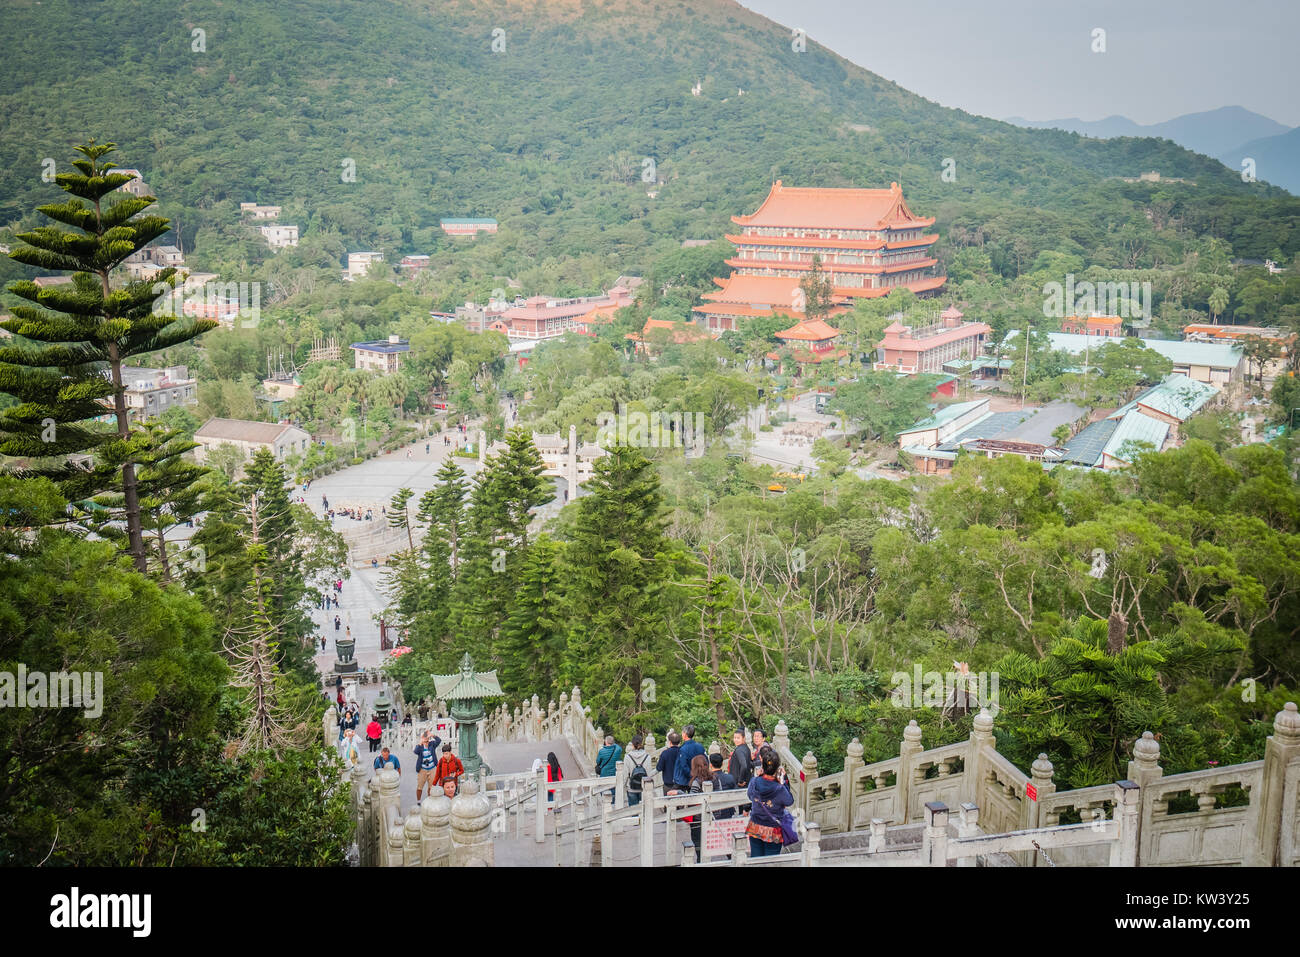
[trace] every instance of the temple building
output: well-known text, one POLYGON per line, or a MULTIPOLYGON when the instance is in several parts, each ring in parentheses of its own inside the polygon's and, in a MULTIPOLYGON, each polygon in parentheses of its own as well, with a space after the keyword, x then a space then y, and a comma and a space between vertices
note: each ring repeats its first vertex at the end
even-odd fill
MULTIPOLYGON (((803 319, 788 329, 775 333, 776 338, 791 349, 793 359, 801 368, 805 365, 837 361, 847 355, 847 351, 836 346, 840 331, 820 319, 803 319)), ((770 360, 779 362, 782 358, 778 352, 769 352, 766 357, 770 360)))
POLYGON ((835 305, 847 308, 855 299, 881 297, 900 285, 921 295, 940 288, 947 276, 933 274, 937 261, 929 254, 938 234, 925 232, 936 220, 912 214, 896 182, 888 189, 790 188, 777 181, 760 207, 752 215, 731 217, 741 232, 725 237, 737 246, 736 256, 726 261, 733 271, 726 280, 714 279, 720 288, 703 296, 706 302, 694 310, 697 321, 715 335, 737 328, 750 318, 779 315, 798 321, 804 318, 805 306, 800 281, 807 277, 817 256, 823 274, 830 280, 835 305))

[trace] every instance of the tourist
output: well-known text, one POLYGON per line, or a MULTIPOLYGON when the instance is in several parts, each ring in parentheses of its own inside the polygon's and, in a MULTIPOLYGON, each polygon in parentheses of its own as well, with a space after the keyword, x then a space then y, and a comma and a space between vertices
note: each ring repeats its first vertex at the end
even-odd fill
MULTIPOLYGON (((563 776, 558 759, 554 752, 548 752, 547 757, 546 773, 547 775, 546 779, 548 783, 563 781, 563 776)), ((553 801, 555 792, 554 790, 548 790, 548 802, 553 801)))
POLYGON ((746 788, 752 775, 753 765, 753 758, 748 745, 746 744, 743 729, 737 729, 733 734, 733 749, 729 759, 727 769, 729 774, 734 780, 734 786, 746 788))
POLYGON ((763 747, 768 746, 765 741, 765 734, 762 729, 754 729, 752 732, 752 744, 750 749, 751 755, 751 776, 759 767, 759 753, 763 747))
POLYGON ((777 778, 782 771, 779 756, 769 747, 759 751, 761 773, 752 778, 748 787, 748 793, 752 806, 749 822, 745 831, 749 838, 751 858, 780 854, 783 844, 781 821, 784 810, 793 804, 794 800, 787 782, 777 778))
POLYGON ((378 749, 380 741, 382 737, 382 728, 378 720, 378 716, 374 715, 367 727, 367 738, 370 743, 370 752, 373 753, 378 749))
MULTIPOLYGON (((702 752, 692 757, 688 782, 686 786, 687 793, 704 793, 704 782, 712 782, 712 770, 708 757, 702 752)), ((689 825, 692 843, 694 844, 696 864, 701 861, 702 813, 696 813, 683 818, 689 825)))
POLYGON ((643 737, 638 734, 632 738, 624 759, 627 784, 626 788, 628 808, 639 804, 642 798, 643 784, 645 779, 650 774, 646 766, 649 759, 649 753, 643 747, 643 737))
POLYGON ((408 711, 403 717, 401 723, 404 726, 412 726, 413 724, 412 715, 408 711))
POLYGON ((434 776, 438 762, 438 748, 441 743, 441 739, 435 736, 431 740, 429 732, 425 731, 421 736, 420 741, 415 748, 417 776, 416 801, 420 801, 426 782, 428 786, 429 794, 433 794, 434 776))
POLYGON ((350 727, 344 730, 339 749, 339 755, 345 766, 349 771, 361 763, 360 754, 354 732, 350 727))
POLYGON ((665 795, 672 793, 674 786, 674 779, 675 763, 678 757, 680 750, 681 735, 676 732, 670 732, 667 738, 669 746, 660 753, 656 768, 662 782, 665 795))
POLYGON ((682 734, 684 740, 680 747, 680 751, 674 764, 674 783, 678 792, 687 790, 691 779, 693 758, 700 755, 705 755, 707 760, 706 750, 699 743, 694 740, 695 729, 693 725, 688 724, 683 729, 682 734))
MULTIPOLYGON (((613 735, 606 735, 603 746, 598 752, 595 765, 598 777, 612 777, 616 775, 618 763, 622 760, 623 754, 622 748, 616 744, 613 735)), ((608 796, 611 803, 615 800, 614 789, 609 789, 608 796)))
POLYGON ((422 697, 418 703, 417 710, 421 721, 427 720, 429 713, 429 706, 427 700, 422 697))
POLYGON ((351 641, 350 625, 345 628, 345 634, 346 640, 351 641))
POLYGON ((431 447, 431 443, 427 442, 426 443, 426 455, 430 454, 431 447))
POLYGON ((459 777, 464 774, 464 767, 460 760, 452 752, 452 747, 450 743, 443 743, 442 748, 442 756, 438 762, 433 781, 434 786, 441 785, 447 797, 455 797, 458 790, 459 777))
MULTIPOLYGON (((732 772, 723 770, 723 761, 720 753, 709 754, 710 765, 712 769, 714 792, 737 789, 738 783, 732 772)), ((736 807, 730 807, 713 812, 714 820, 731 819, 736 813, 736 807)))
POLYGON ((322 652, 326 650, 326 638, 324 634, 319 635, 321 647, 322 652))
POLYGON ((390 753, 390 749, 387 745, 381 749, 380 755, 374 760, 374 769, 377 771, 383 770, 390 766, 397 771, 400 777, 401 771, 400 762, 396 756, 390 753))

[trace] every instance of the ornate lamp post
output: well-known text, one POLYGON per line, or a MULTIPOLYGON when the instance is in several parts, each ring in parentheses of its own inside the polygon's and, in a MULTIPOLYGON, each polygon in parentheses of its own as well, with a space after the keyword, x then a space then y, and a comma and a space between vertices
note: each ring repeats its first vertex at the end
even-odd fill
POLYGON ((459 673, 451 675, 433 675, 436 696, 448 703, 450 716, 457 722, 460 750, 460 758, 468 775, 474 775, 483 763, 477 751, 477 725, 486 715, 483 699, 498 696, 502 693, 495 671, 476 673, 471 657, 467 652, 461 660, 459 673))

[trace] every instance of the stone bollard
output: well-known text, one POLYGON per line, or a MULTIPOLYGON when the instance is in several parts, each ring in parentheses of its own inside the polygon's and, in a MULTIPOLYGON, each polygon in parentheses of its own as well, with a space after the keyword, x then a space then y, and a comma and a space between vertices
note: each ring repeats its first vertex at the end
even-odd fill
POLYGON ((390 829, 400 822, 401 816, 399 783, 400 779, 398 772, 392 769, 384 769, 376 774, 371 783, 378 781, 378 801, 375 805, 378 841, 387 858, 381 863, 386 866, 401 863, 401 852, 402 832, 398 827, 395 847, 390 829), (392 860, 396 850, 396 861, 392 860))
MULTIPOLYGON (((1297 856, 1296 815, 1296 766, 1300 759, 1300 713, 1295 702, 1288 701, 1274 717, 1273 734, 1266 738, 1259 799, 1259 822, 1253 855, 1257 864, 1263 866, 1293 866, 1297 856)), ((1245 863, 1252 863, 1248 857, 1245 863)))
POLYGON ((801 866, 815 867, 820 865, 820 825, 815 822, 809 821, 805 824, 803 845, 800 852, 802 856, 801 866))
POLYGON ((450 822, 452 801, 439 789, 432 795, 424 799, 420 807, 422 856, 424 866, 447 866, 451 848, 451 837, 450 822))
MULTIPOLYGON (((1053 782, 1054 766, 1045 753, 1040 753, 1031 766, 1030 772, 1031 782, 1037 790, 1037 800, 1025 800, 1026 813, 1022 817, 1024 828, 1037 828, 1047 825, 1042 819, 1041 806, 1045 798, 1055 793, 1056 788, 1053 782)), ((1035 862, 1039 856, 1035 851, 1034 857, 1035 862)))
POLYGON ((494 867, 494 850, 491 837, 491 806, 486 797, 480 793, 477 781, 471 780, 462 784, 462 788, 452 801, 451 818, 451 866, 485 865, 494 867))
POLYGON ((806 821, 812 821, 811 807, 812 803, 812 782, 817 776, 817 760, 813 752, 807 751, 803 759, 801 769, 802 779, 799 783, 800 790, 798 794, 806 821))

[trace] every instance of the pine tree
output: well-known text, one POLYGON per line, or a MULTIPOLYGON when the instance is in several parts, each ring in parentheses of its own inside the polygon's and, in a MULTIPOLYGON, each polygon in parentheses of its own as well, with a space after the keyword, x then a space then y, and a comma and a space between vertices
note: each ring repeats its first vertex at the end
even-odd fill
POLYGON ((528 549, 523 559, 518 584, 511 599, 507 618, 501 630, 498 646, 499 673, 503 689, 510 696, 517 697, 554 690, 558 685, 565 650, 566 623, 559 571, 561 545, 543 533, 528 549))
POLYGON ((409 502, 413 495, 413 489, 404 487, 392 496, 389 504, 388 515, 389 527, 407 530, 409 550, 412 554, 415 549, 413 538, 413 529, 408 507, 409 502))
MULTIPOLYGON (((72 197, 63 203, 40 206, 37 211, 72 230, 48 225, 17 235, 23 244, 10 252, 11 259, 40 268, 73 272, 73 285, 42 289, 29 280, 12 283, 9 291, 33 304, 13 307, 14 318, 0 324, 19 340, 0 349, 0 390, 16 397, 20 403, 0 413, 0 454, 46 458, 90 451, 110 440, 112 433, 81 424, 105 414, 107 405, 116 417, 116 440, 128 444, 132 436, 121 369, 132 357, 162 350, 189 340, 216 325, 216 321, 184 319, 154 312, 154 301, 174 284, 174 269, 164 269, 152 282, 134 281, 113 289, 109 274, 129 256, 167 232, 171 223, 162 217, 141 214, 155 198, 124 196, 107 205, 103 200, 134 178, 103 157, 116 150, 115 143, 97 144, 93 141, 76 149, 85 158, 72 161, 77 172, 59 173, 55 182, 72 197)), ((129 551, 139 572, 148 571, 135 460, 126 448, 113 453, 119 462, 129 551)), ((32 471, 70 484, 69 498, 83 498, 86 470, 64 462, 32 471)))
POLYGON ((659 477, 643 453, 635 447, 617 446, 597 462, 579 504, 570 543, 565 550, 564 585, 570 628, 566 665, 566 681, 581 685, 586 699, 605 727, 624 726, 646 711, 642 697, 642 680, 657 674, 669 656, 663 623, 661 588, 666 578, 664 519, 659 477))

